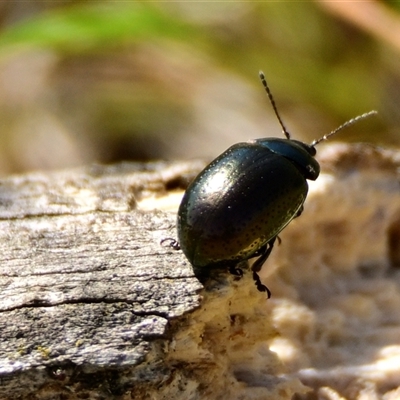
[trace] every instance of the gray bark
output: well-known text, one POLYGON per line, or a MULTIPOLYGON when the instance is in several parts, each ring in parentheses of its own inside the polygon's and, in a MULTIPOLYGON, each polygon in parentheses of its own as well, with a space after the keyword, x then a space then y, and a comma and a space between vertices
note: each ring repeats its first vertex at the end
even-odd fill
MULTIPOLYGON (((39 173, 10 177, 0 181, 0 254, 0 396, 12 398, 31 394, 55 381, 60 388, 66 382, 71 385, 82 379, 91 390, 90 376, 94 376, 94 387, 98 386, 99 376, 114 369, 122 370, 142 363, 151 346, 158 339, 165 339, 169 321, 195 309, 199 304, 198 290, 202 287, 195 278, 189 264, 180 253, 159 245, 162 238, 175 235, 175 214, 158 211, 144 212, 137 209, 136 202, 144 191, 153 191, 160 195, 169 184, 190 179, 197 164, 159 164, 124 164, 108 167, 95 166, 91 168, 47 174, 39 173)), ((115 383, 117 393, 138 378, 133 375, 122 384, 115 383)))

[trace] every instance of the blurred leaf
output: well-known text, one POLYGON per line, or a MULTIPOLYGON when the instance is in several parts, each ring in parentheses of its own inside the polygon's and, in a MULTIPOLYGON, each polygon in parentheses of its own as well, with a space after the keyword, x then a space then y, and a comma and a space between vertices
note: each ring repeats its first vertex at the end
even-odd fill
POLYGON ((177 19, 148 4, 110 5, 112 4, 97 4, 93 6, 84 6, 80 5, 74 7, 54 9, 24 22, 11 26, 0 34, 0 51, 4 52, 11 48, 38 46, 51 47, 64 52, 80 52, 98 47, 115 46, 126 40, 130 41, 162 36, 163 37, 187 37, 189 29, 193 35, 196 31, 192 26, 177 19))
POLYGON ((387 1, 383 1, 394 9, 396 9, 400 11, 400 2, 397 0, 385 0, 387 1))

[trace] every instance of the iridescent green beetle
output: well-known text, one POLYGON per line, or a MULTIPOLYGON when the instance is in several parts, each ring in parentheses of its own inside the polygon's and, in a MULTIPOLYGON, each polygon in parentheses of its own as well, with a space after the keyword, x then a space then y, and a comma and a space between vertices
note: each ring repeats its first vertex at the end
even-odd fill
POLYGON ((315 158, 316 152, 315 146, 340 130, 376 112, 371 111, 348 121, 333 131, 308 145, 300 141, 292 140, 280 117, 263 73, 260 71, 260 77, 286 139, 274 138, 266 138, 235 144, 210 163, 193 181, 187 189, 179 206, 177 225, 179 246, 194 267, 195 274, 200 277, 207 276, 212 269, 227 268, 234 272, 237 263, 255 257, 259 257, 252 266, 253 276, 259 291, 267 291, 269 298, 271 293, 266 286, 261 283, 258 273, 271 252, 278 235, 292 220, 301 214, 308 191, 307 179, 316 181, 321 169, 315 158))

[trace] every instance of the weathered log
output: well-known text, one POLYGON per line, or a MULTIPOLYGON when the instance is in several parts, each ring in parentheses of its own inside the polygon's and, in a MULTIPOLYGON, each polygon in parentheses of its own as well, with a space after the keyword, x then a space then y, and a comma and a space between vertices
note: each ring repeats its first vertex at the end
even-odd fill
POLYGON ((167 328, 173 319, 200 306, 198 292, 201 287, 183 256, 160 246, 160 239, 173 233, 175 217, 161 212, 140 212, 135 203, 144 191, 160 193, 178 176, 183 180, 185 172, 192 176, 192 166, 181 164, 166 165, 161 163, 147 165, 125 164, 109 167, 96 166, 91 168, 48 174, 37 173, 11 177, 0 182, 0 256, 1 262, 0 341, 0 396, 11 398, 35 394, 40 398, 59 393, 75 395, 93 391, 103 395, 121 393, 138 381, 146 367, 150 371, 144 380, 150 382, 166 376, 158 366, 160 360, 143 368, 144 361, 157 339, 165 341, 168 336, 167 328), (140 371, 129 373, 128 368, 141 365, 140 371))
POLYGON ((327 146, 320 157, 324 174, 313 184, 302 216, 291 223, 281 234, 282 244, 275 249, 263 269, 263 279, 272 292, 272 300, 258 292, 248 272, 239 281, 227 273, 201 286, 182 252, 160 245, 162 238, 176 237, 175 226, 176 213, 156 209, 175 210, 183 189, 205 163, 180 163, 126 164, 93 167, 52 173, 34 173, 0 180, 0 310, 0 399, 75 399, 79 398, 130 399, 241 399, 339 398, 360 399, 366 392, 394 400, 400 380, 397 361, 400 353, 400 282, 398 268, 400 261, 400 153, 361 145, 327 146))

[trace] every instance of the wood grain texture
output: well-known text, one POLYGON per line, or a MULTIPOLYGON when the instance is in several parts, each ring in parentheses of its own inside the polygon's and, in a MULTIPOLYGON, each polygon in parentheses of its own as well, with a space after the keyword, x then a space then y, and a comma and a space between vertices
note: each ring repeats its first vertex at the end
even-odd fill
POLYGON ((141 363, 151 348, 150 343, 165 336, 166 328, 171 320, 198 307, 200 285, 194 276, 189 264, 180 253, 160 245, 161 238, 175 234, 175 215, 159 211, 145 212, 136 209, 136 200, 145 189, 161 193, 178 172, 181 180, 183 170, 190 176, 193 167, 185 164, 170 166, 161 163, 149 165, 125 164, 109 167, 97 167, 49 174, 38 173, 12 177, 0 181, 0 373, 0 395, 10 397, 34 393, 48 381, 71 379, 71 374, 94 373, 105 366, 123 368, 141 363))

